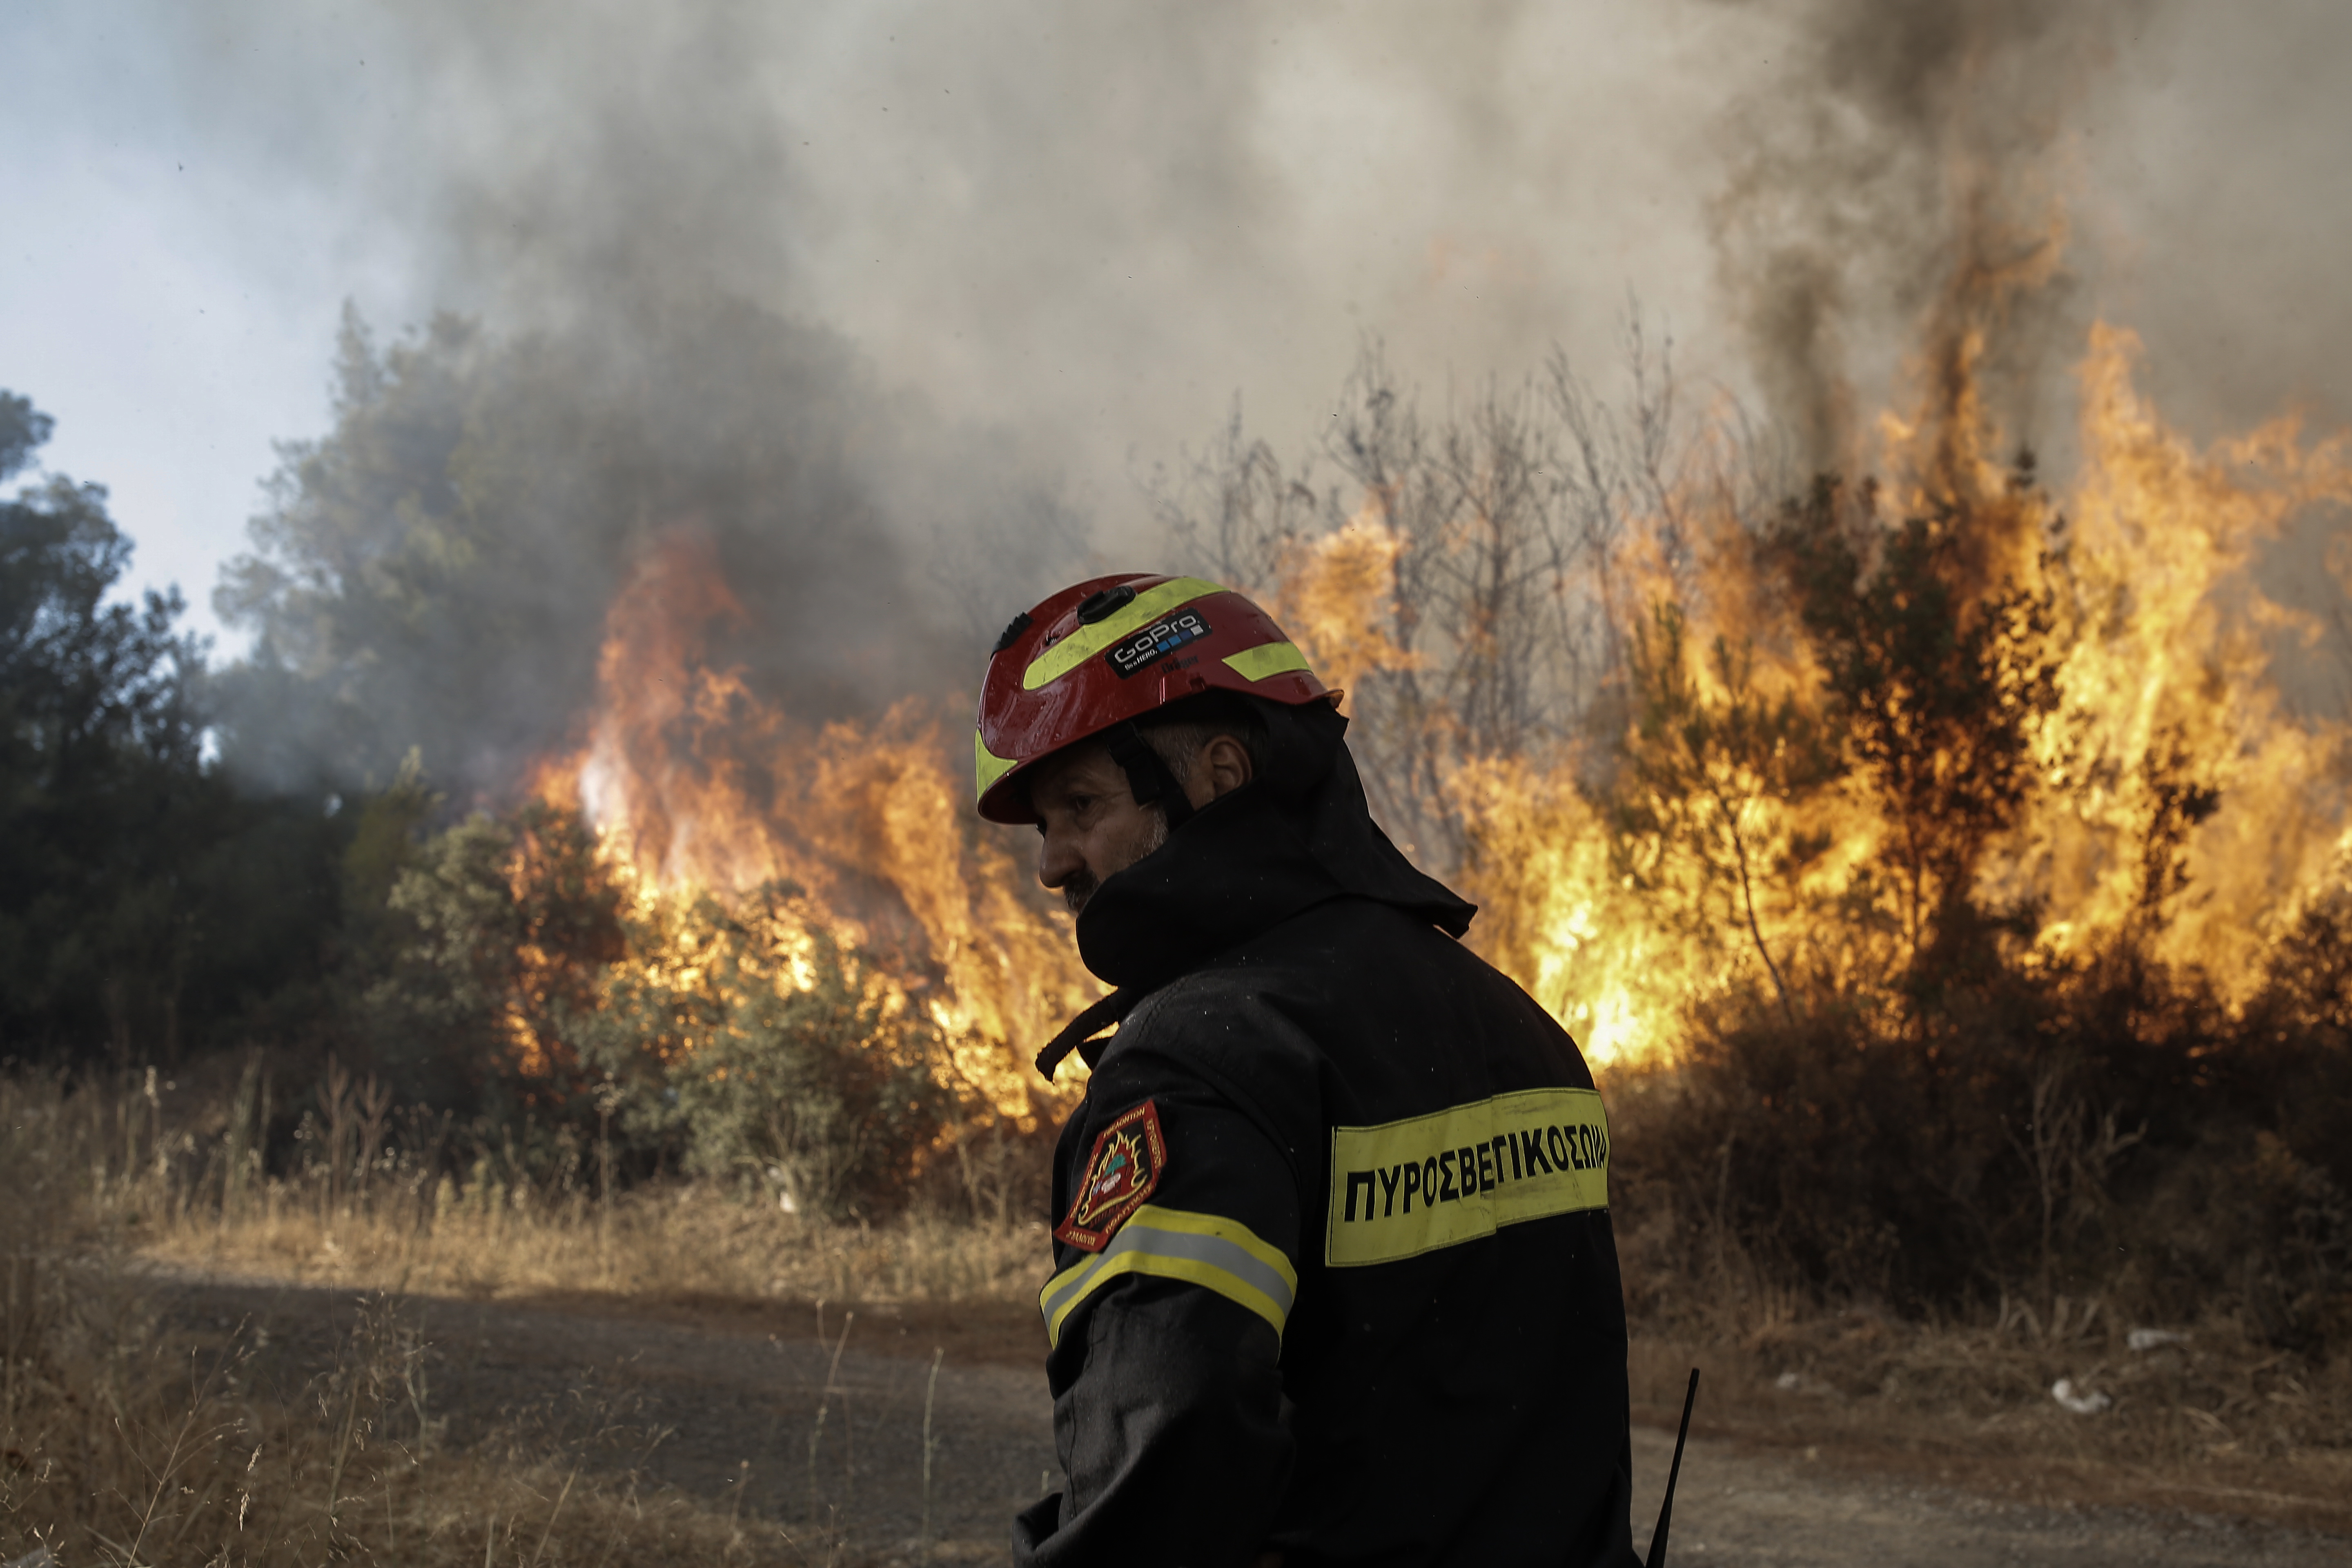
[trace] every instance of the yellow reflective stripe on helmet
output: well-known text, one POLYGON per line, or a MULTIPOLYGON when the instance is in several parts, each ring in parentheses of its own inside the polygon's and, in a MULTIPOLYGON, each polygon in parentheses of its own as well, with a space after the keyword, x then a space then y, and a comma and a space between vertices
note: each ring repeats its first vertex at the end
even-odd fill
POLYGON ((1221 585, 1200 578, 1175 578, 1143 592, 1118 612, 1098 622, 1084 626, 1031 662, 1023 678, 1024 689, 1033 691, 1077 668, 1087 659, 1173 609, 1194 599, 1227 591, 1221 585))
POLYGON ((1255 682, 1280 673, 1310 670, 1309 660, 1292 642, 1283 641, 1260 645, 1226 657, 1223 661, 1244 679, 1255 682))
POLYGON ((1220 1216, 1145 1205, 1133 1212, 1103 1251, 1053 1277, 1039 1295, 1050 1346, 1057 1344, 1066 1320, 1095 1291, 1120 1276, 1140 1274, 1182 1280, 1211 1289, 1265 1319, 1280 1335, 1296 1296, 1297 1276, 1287 1258, 1240 1223, 1220 1216))
POLYGON ((1015 760, 998 757, 988 750, 977 726, 974 739, 975 752, 976 799, 985 796, 990 788, 1017 763, 1015 760))

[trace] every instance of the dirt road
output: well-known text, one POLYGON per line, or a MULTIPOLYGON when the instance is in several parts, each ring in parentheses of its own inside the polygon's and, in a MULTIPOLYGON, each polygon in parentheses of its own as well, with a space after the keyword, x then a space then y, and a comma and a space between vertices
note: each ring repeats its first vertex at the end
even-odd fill
MULTIPOLYGON (((846 1545, 852 1557, 913 1560, 928 1504, 931 1563, 1003 1563, 1009 1515, 1054 1483, 1050 1415, 1032 1330, 1017 1312, 867 1312, 851 1321, 837 1309, 816 1310, 723 1303, 472 1302, 410 1298, 394 1309, 429 1345, 431 1419, 446 1423, 442 1440, 464 1446, 514 1432, 529 1442, 562 1444, 594 1465, 628 1468, 811 1543, 846 1545), (926 1395, 929 1399, 930 1483, 924 1485, 926 1395), (946 1352, 932 1387, 933 1349, 946 1352)), ((1958 1568, 2019 1563, 2189 1568, 2352 1563, 2352 1541, 2210 1517, 2020 1506, 1927 1486, 1843 1460, 1696 1437, 1685 1459, 1673 1535, 1673 1561, 1691 1564, 1915 1564, 1958 1568)), ((333 1358, 362 1303, 352 1292, 262 1284, 178 1281, 165 1287, 171 1315, 189 1328, 215 1331, 247 1322, 266 1341, 256 1372, 290 1392, 333 1358)), ((1645 1543, 1672 1449, 1672 1433, 1636 1428, 1637 1542, 1645 1543)))

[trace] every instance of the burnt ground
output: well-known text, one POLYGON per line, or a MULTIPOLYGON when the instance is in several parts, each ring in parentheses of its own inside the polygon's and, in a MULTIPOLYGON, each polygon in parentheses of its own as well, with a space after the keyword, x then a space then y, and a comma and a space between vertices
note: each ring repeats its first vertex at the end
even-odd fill
MULTIPOLYGON (((943 1360, 931 1400, 930 1562, 1003 1563, 1010 1515, 1052 1480, 1054 1456, 1034 1315, 1020 1307, 863 1309, 849 1321, 840 1307, 698 1300, 365 1298, 351 1291, 244 1281, 158 1279, 169 1317, 202 1336, 245 1326, 260 1389, 290 1398, 338 1358, 362 1310, 392 1315, 425 1346, 426 1415, 446 1447, 518 1443, 525 1451, 562 1450, 601 1471, 632 1471, 806 1543, 812 1562, 837 1555, 910 1560, 924 1520, 924 1405, 935 1351, 943 1360)), ((2152 1565, 2352 1563, 2352 1535, 2311 1532, 2262 1519, 2263 1506, 2191 1512, 2113 1485, 2074 1489, 2111 1500, 2088 1508, 2053 1500, 2048 1468, 1911 1457, 1877 1446, 1764 1441, 1701 1422, 1685 1458, 1673 1530, 1673 1561, 1693 1564, 2152 1565)), ((1671 1454, 1673 1409, 1650 1406, 1635 1429, 1636 1542, 1646 1543, 1671 1454)))

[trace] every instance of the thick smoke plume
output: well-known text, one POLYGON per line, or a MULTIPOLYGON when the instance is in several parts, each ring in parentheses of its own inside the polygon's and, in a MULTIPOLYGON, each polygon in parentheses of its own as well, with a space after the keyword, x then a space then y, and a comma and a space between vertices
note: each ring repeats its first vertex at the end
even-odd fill
POLYGON ((803 226, 784 122, 761 78, 780 42, 772 22, 739 10, 695 6, 644 16, 456 5, 412 8, 375 39, 395 89, 442 106, 374 178, 404 196, 433 294, 466 310, 383 344, 347 312, 331 434, 289 448, 248 553, 230 564, 216 600, 226 619, 257 635, 255 656, 231 684, 236 760, 278 783, 312 776, 383 784, 414 748, 431 776, 478 801, 512 793, 538 757, 581 741, 614 595, 651 559, 683 546, 721 582, 730 613, 710 616, 694 590, 673 607, 711 667, 740 670, 757 697, 809 723, 877 711, 901 696, 958 693, 1002 608, 1066 565, 1077 540, 1045 470, 985 429, 953 427, 917 396, 883 385, 854 343, 790 310, 803 226))
MULTIPOLYGON (((1870 467, 1864 417, 1923 340, 1899 409, 1926 410, 1969 354, 2005 437, 2064 456, 2047 350, 2070 360, 2112 286, 2158 307, 2116 311, 2147 334, 2160 396, 2188 386, 2216 429, 2251 425, 2290 392, 2352 406, 2352 325, 2319 277, 2279 274, 2280 255, 2327 255, 2327 242, 2261 247, 2267 298, 2304 297, 2313 331, 2223 286, 2265 216, 2326 160, 2324 119, 2265 90, 2279 63, 2341 51, 2342 17, 2307 5, 2257 32, 2181 5, 1740 4, 1417 6, 780 5, 422 4, 328 15, 274 0, 153 9, 103 39, 152 99, 202 132, 206 159, 316 215, 334 267, 389 340, 445 307, 480 322, 484 342, 564 359, 570 394, 721 449, 748 430, 833 453, 826 479, 785 489, 856 502, 793 514, 792 529, 871 535, 825 546, 844 609, 800 620, 808 639, 773 669, 836 694, 883 671, 872 648, 834 670, 846 605, 891 606, 893 655, 950 686, 1003 617, 1097 550, 1102 563, 1158 563, 1168 552, 1129 478, 1213 428, 1236 391, 1282 448, 1315 442, 1360 336, 1377 332, 1412 377, 1463 387, 1526 372, 1554 343, 1588 374, 1609 364, 1628 284, 1670 325, 1689 382, 1730 388, 1787 434, 1791 469, 1870 467), (752 321, 775 361, 753 405, 681 350, 752 321), (2225 133, 2241 121, 2263 125, 2264 164, 2225 133), (2252 361, 2291 365, 2293 385, 2245 371, 2252 361), (2225 197, 2235 226, 2202 220, 2225 197)), ((684 518, 554 534, 535 523, 500 561, 537 560, 532 637, 593 638, 600 600, 646 536, 684 518)), ((556 674, 520 682, 463 756, 525 750, 512 713, 551 725, 578 690, 556 674)), ((777 542, 782 511, 727 505, 696 523, 782 573, 822 554, 777 542)), ((367 761, 377 771, 430 728, 343 680, 348 720, 395 730, 367 761)), ((451 715, 481 669, 404 676, 451 715)), ((392 657, 373 647, 304 654, 313 676, 392 657)), ((540 654, 577 675, 592 653, 540 654)), ((736 584, 763 615, 769 581, 736 584)))
POLYGON ((233 755, 281 784, 324 773, 340 781, 385 783, 412 747, 431 776, 477 800, 512 792, 538 757, 582 740, 616 594, 652 561, 684 548, 705 572, 662 606, 709 668, 741 671, 754 696, 809 724, 876 710, 908 693, 940 698, 958 689, 978 634, 947 590, 957 578, 985 605, 1058 539, 1053 503, 984 452, 964 452, 932 422, 879 392, 839 340, 719 294, 656 303, 623 295, 608 320, 503 336, 446 316, 423 335, 380 352, 356 319, 346 325, 335 430, 326 440, 290 449, 251 553, 231 564, 216 599, 225 616, 259 634, 255 657, 231 679, 233 755))
MULTIPOLYGON (((1977 5, 1821 0, 1805 7, 1782 74, 1728 116, 1729 179, 1710 207, 1724 289, 1744 328, 1765 402, 1811 470, 1853 472, 1868 464, 1865 394, 1884 389, 1886 359, 1904 352, 1925 418, 1972 424, 1963 400, 1983 395, 2012 439, 2033 438, 2044 376, 2080 347, 2081 324, 2063 316, 2071 296, 2063 142, 2127 6, 2102 3, 2056 7, 2013 0, 1977 5)), ((1937 477, 1948 486, 1958 454, 1944 451, 1937 477)))

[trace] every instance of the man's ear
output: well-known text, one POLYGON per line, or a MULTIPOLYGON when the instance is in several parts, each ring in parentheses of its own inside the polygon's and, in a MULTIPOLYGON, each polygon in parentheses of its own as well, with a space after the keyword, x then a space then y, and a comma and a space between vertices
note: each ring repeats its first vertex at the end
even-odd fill
POLYGON ((1212 737, 1202 747, 1195 759, 1189 794, 1195 795, 1194 805, 1203 805, 1249 783, 1255 773, 1248 749, 1236 738, 1220 733, 1212 737))

